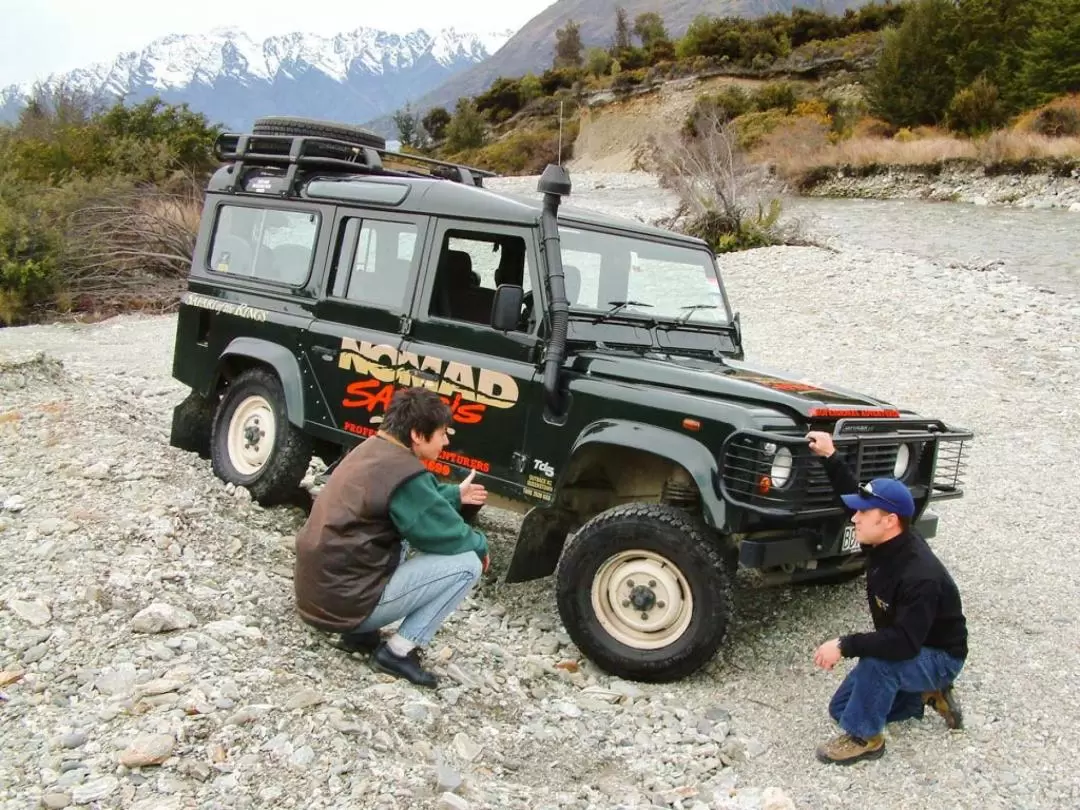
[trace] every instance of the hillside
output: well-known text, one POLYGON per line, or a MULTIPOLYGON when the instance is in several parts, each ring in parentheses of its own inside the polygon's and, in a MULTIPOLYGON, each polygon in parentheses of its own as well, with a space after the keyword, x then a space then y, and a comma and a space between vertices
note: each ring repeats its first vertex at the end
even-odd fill
MULTIPOLYGON (((438 86, 461 71, 488 58, 513 32, 477 34, 448 29, 431 34, 421 29, 402 35, 362 27, 330 37, 298 32, 255 41, 240 29, 227 28, 200 35, 168 36, 152 42, 143 49, 120 54, 114 60, 44 79, 44 86, 78 91, 107 105, 119 98, 136 103, 155 95, 172 104, 184 104, 229 128, 245 128, 261 115, 284 114, 358 122, 392 112, 403 100, 438 86)), ((29 85, 0 88, 0 122, 15 120, 34 90, 29 85)))
MULTIPOLYGON (((642 12, 660 12, 671 37, 682 36, 694 18, 699 15, 757 17, 772 13, 788 13, 796 7, 831 13, 839 13, 868 4, 868 0, 668 0, 662 4, 654 0, 558 0, 531 20, 488 59, 461 72, 425 95, 414 95, 413 106, 424 109, 439 105, 451 108, 459 97, 476 95, 486 89, 496 78, 520 76, 530 71, 540 71, 551 66, 556 31, 572 19, 579 24, 584 45, 609 46, 614 31, 615 9, 620 6, 625 9, 631 21, 642 12)), ((387 133, 393 132, 389 117, 370 122, 374 128, 387 133)))

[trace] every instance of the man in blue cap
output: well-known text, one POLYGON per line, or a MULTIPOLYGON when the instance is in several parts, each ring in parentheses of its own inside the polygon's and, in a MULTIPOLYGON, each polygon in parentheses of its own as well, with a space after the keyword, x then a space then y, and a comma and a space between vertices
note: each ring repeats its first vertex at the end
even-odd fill
POLYGON ((886 723, 922 717, 924 704, 932 706, 953 730, 962 727, 962 717, 951 687, 967 656, 967 630, 959 592, 953 579, 922 537, 910 529, 917 508, 908 488, 899 480, 882 477, 860 485, 837 453, 830 433, 813 431, 807 435, 811 451, 821 457, 832 486, 851 513, 857 539, 867 555, 867 594, 875 631, 846 635, 823 643, 814 654, 815 665, 830 670, 843 658, 859 658, 831 700, 829 713, 845 733, 817 747, 816 758, 825 763, 847 764, 880 757, 885 751, 883 730, 886 723))

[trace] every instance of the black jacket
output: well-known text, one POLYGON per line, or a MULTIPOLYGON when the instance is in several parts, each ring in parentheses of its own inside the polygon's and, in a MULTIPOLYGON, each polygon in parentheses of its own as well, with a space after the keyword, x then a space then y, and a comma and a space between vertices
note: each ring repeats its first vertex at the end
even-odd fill
MULTIPOLYGON (((967 629, 958 588, 945 567, 918 533, 910 531, 876 547, 864 547, 867 553, 867 595, 875 632, 846 635, 839 640, 843 657, 870 657, 889 660, 903 660, 915 657, 924 646, 940 649, 959 659, 965 659, 967 654, 967 629)), ((854 493, 858 486, 853 474, 835 453, 823 462, 836 495, 854 493)))

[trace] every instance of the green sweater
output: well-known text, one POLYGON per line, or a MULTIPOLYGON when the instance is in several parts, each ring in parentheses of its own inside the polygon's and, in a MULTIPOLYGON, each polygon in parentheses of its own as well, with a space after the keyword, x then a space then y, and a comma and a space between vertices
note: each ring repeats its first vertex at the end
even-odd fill
POLYGON ((450 556, 472 550, 482 559, 488 552, 487 542, 484 535, 470 526, 460 514, 460 488, 453 484, 440 484, 432 473, 426 472, 411 479, 397 489, 390 501, 390 517, 404 540, 417 551, 450 556))

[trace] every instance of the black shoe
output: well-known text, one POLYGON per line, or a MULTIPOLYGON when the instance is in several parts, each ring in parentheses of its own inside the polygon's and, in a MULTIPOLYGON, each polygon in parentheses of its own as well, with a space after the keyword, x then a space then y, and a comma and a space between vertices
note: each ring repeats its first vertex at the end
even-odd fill
POLYGON ((437 679, 435 675, 421 667, 419 663, 419 656, 411 653, 405 656, 398 656, 391 651, 387 644, 383 643, 378 646, 373 655, 372 662, 376 669, 398 677, 402 677, 419 686, 430 688, 437 686, 437 679))
POLYGON ((354 632, 341 634, 340 638, 335 646, 348 653, 360 652, 367 653, 373 653, 383 640, 378 630, 359 634, 354 632))

